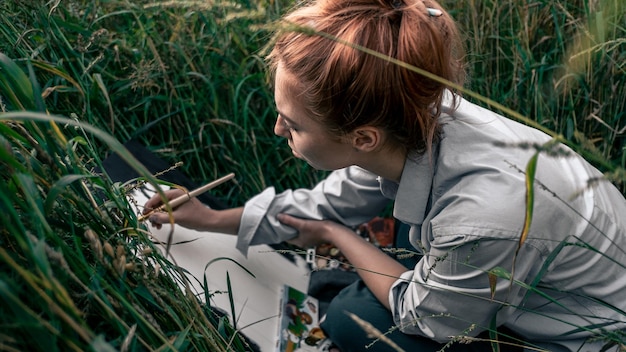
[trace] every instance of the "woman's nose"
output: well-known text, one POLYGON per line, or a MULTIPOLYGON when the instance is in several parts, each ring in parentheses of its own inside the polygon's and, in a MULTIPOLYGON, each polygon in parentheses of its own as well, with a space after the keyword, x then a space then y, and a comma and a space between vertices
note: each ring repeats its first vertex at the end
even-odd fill
POLYGON ((274 133, 279 136, 287 138, 289 137, 289 132, 287 128, 285 127, 285 123, 280 115, 278 115, 276 121, 274 128, 274 133))

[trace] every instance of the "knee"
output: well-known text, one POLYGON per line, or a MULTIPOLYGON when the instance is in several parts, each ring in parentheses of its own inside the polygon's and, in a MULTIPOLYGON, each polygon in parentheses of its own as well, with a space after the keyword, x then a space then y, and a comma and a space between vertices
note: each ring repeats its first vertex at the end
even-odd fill
POLYGON ((368 321, 367 312, 367 305, 354 305, 354 300, 348 300, 336 298, 329 305, 322 328, 331 340, 339 347, 342 352, 355 351, 361 351, 366 350, 365 347, 369 343, 367 334, 362 327, 358 325, 352 317, 355 316, 364 321, 368 321))
POLYGON ((339 347, 342 352, 371 350, 369 351, 381 351, 387 349, 380 346, 380 340, 366 350, 379 336, 378 335, 387 333, 394 326, 390 313, 371 293, 360 280, 341 291, 339 295, 332 300, 328 308, 322 328, 327 336, 339 347), (366 327, 373 327, 375 331, 366 327), (360 325, 356 320, 363 322, 360 325))

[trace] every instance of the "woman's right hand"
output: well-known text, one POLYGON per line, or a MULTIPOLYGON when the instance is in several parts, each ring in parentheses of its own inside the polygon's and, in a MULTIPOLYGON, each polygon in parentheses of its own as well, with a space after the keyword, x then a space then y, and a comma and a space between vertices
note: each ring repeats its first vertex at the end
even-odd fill
MULTIPOLYGON (((173 209, 171 215, 175 223, 187 228, 198 230, 203 230, 207 228, 206 220, 216 215, 210 213, 214 211, 195 198, 191 198, 190 200, 173 209)), ((147 220, 158 229, 162 228, 162 224, 166 224, 171 222, 170 215, 167 211, 156 211, 149 216, 147 220)), ((153 210, 158 208, 164 204, 160 194, 156 193, 146 202, 143 210, 143 214, 148 214, 153 210)), ((185 194, 184 190, 176 189, 164 191, 167 200, 171 200, 185 194)))

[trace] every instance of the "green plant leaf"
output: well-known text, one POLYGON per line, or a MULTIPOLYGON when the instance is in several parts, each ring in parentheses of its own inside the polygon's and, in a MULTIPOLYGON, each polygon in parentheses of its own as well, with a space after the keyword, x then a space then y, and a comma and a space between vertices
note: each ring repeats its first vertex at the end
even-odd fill
POLYGON ((497 276, 493 273, 490 271, 486 274, 488 274, 489 283, 491 296, 491 300, 493 300, 495 296, 497 281, 497 276))
POLYGON ((50 234, 52 231, 44 214, 43 209, 43 201, 37 185, 33 178, 33 175, 24 173, 17 173, 15 177, 16 182, 22 190, 22 194, 29 208, 29 212, 30 220, 39 227, 43 229, 44 233, 50 234))
POLYGON ((44 210, 44 214, 48 215, 50 214, 57 199, 63 192, 66 187, 74 182, 82 179, 93 178, 98 176, 87 175, 83 175, 71 174, 69 175, 65 175, 55 182, 50 189, 44 202, 43 208, 44 210))
POLYGON ((217 257, 219 258, 215 258, 208 262, 205 266, 205 270, 212 264, 216 262, 224 260, 233 262, 234 263, 241 268, 250 275, 256 278, 256 276, 246 268, 235 260, 231 258, 227 257, 217 257))
POLYGON ((14 61, 4 54, 0 52, 0 94, 5 95, 14 106, 22 110, 36 110, 35 99, 33 93, 33 87, 31 82, 25 73, 14 61))
POLYGON ((227 270, 226 275, 227 291, 228 293, 229 303, 231 311, 232 317, 232 325, 235 330, 237 329, 236 325, 237 321, 237 317, 234 303, 234 299, 232 291, 232 286, 231 284, 229 272, 227 270))
POLYGON ((117 352, 118 350, 112 346, 109 342, 107 342, 105 337, 102 334, 97 336, 91 341, 90 347, 96 352, 117 352))
POLYGON ((489 336, 491 340, 491 346, 492 352, 499 352, 500 350, 498 341, 497 324, 497 314, 494 314, 490 320, 489 327, 489 336))
POLYGON ((173 343, 174 348, 178 351, 183 351, 187 350, 186 346, 189 344, 188 337, 190 331, 193 326, 193 322, 187 326, 187 328, 178 334, 177 334, 176 338, 173 343))

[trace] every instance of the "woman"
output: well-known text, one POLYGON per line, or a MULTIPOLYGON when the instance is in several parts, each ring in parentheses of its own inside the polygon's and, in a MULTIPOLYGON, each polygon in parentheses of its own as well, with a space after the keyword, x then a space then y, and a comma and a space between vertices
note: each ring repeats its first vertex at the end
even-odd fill
MULTIPOLYGON (((462 50, 454 21, 436 2, 416 0, 318 0, 296 9, 285 18, 290 24, 310 28, 325 35, 313 34, 309 31, 278 32, 269 60, 274 78, 277 115, 274 133, 285 138, 295 155, 319 170, 336 170, 313 189, 290 190, 277 195, 271 187, 249 201, 243 207, 219 211, 206 208, 197 201, 185 203, 172 213, 177 224, 191 228, 237 234, 239 249, 245 253, 250 245, 285 241, 304 247, 327 242, 334 244, 358 270, 361 280, 343 290, 332 302, 321 328, 341 351, 361 351, 374 341, 346 311, 370 323, 406 351, 467 350, 489 350, 491 344, 477 341, 467 344, 455 343, 478 335, 486 340, 497 331, 506 331, 513 343, 557 351, 598 351, 607 343, 606 336, 619 340, 618 331, 625 329, 626 278, 623 274, 626 261, 626 200, 609 182, 588 183, 603 176, 573 151, 552 142, 547 135, 465 101, 449 87, 359 49, 363 47, 427 71, 459 85, 463 82, 462 50), (409 226, 408 242, 424 256, 410 270, 362 239, 350 228, 376 216, 391 199, 394 203, 393 216, 409 226), (537 154, 533 217, 526 218, 525 168, 537 154), (526 220, 531 220, 524 239, 520 241, 526 220)), ((158 226, 169 221, 168 214, 154 214, 149 220, 158 226)), ((369 350, 386 351, 394 348, 379 340, 369 350)), ((158 195, 147 202, 147 210, 162 204, 158 195)), ((168 197, 179 195, 173 190, 168 197)))

